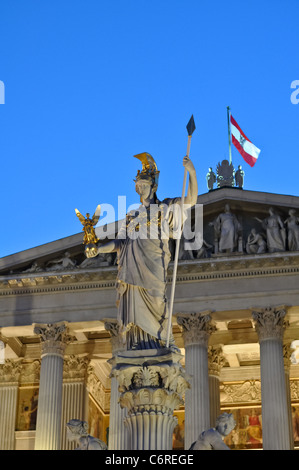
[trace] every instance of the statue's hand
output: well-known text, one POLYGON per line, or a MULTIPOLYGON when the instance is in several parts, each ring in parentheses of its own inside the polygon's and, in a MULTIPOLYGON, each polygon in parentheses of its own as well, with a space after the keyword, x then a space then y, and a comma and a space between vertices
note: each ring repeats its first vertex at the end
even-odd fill
POLYGON ((97 256, 98 254, 98 250, 96 246, 95 245, 91 247, 89 246, 88 245, 85 249, 85 256, 88 258, 93 258, 97 256))
POLYGON ((183 160, 183 165, 187 170, 188 171, 190 172, 188 173, 195 172, 195 170, 194 166, 192 162, 188 156, 185 156, 183 160))

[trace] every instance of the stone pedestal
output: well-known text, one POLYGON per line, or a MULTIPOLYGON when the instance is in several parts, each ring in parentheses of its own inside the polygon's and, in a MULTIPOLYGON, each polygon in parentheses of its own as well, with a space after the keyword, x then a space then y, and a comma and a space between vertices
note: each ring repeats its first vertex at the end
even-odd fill
POLYGON ((185 405, 185 449, 189 449, 192 443, 197 440, 199 434, 210 427, 210 408, 209 385, 208 362, 208 341, 211 333, 215 331, 215 327, 211 322, 211 317, 207 311, 200 313, 184 313, 177 314, 177 322, 182 328, 185 350, 185 366, 187 374, 191 377, 191 385, 190 390, 186 390, 185 405))
MULTIPOLYGON (((116 378, 112 376, 111 379, 110 412, 109 427, 109 437, 108 450, 126 450, 130 448, 129 438, 128 433, 125 427, 125 419, 127 415, 127 411, 126 408, 121 408, 119 403, 120 395, 118 388, 118 382, 116 378)), ((124 350, 125 346, 123 342, 122 338, 119 334, 119 323, 115 320, 107 320, 105 323, 105 329, 110 332, 111 337, 112 357, 124 350)))
POLYGON ((61 446, 61 423, 62 401, 63 365, 63 360, 66 343, 65 341, 66 323, 58 323, 49 325, 34 325, 34 332, 40 335, 42 343, 41 363, 39 396, 37 418, 36 429, 35 450, 60 450, 61 446))
POLYGON ((286 326, 284 319, 286 312, 284 308, 269 308, 258 311, 253 311, 253 315, 260 344, 261 389, 262 405, 263 450, 289 450, 291 447, 290 441, 289 416, 286 389, 282 342, 284 330, 286 326))
POLYGON ((179 362, 182 358, 180 354, 165 348, 158 350, 126 351, 119 353, 114 357, 112 375, 118 380, 119 386, 121 407, 127 409, 127 415, 125 422, 130 438, 130 450, 172 450, 172 433, 178 421, 173 415, 173 411, 183 404, 183 396, 189 385, 186 374, 179 362))
POLYGON ((210 426, 215 427, 217 418, 220 414, 220 375, 221 369, 224 363, 224 358, 222 348, 221 346, 215 347, 211 345, 208 349, 208 361, 209 379, 210 401, 210 426))

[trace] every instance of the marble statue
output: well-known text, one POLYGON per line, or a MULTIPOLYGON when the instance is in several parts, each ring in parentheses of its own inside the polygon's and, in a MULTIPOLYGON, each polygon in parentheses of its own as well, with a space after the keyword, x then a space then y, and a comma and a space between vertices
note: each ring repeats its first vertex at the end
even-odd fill
POLYGON ((283 222, 280 216, 276 214, 273 208, 269 208, 269 216, 262 220, 256 217, 254 218, 261 223, 266 232, 267 244, 268 251, 271 253, 285 251, 286 247, 286 233, 283 222))
POLYGON ((235 180, 236 186, 242 189, 243 189, 244 183, 244 179, 245 173, 243 169, 242 171, 242 166, 240 165, 239 164, 238 169, 235 173, 235 180))
POLYGON ((294 209, 290 209, 289 212, 289 216, 284 222, 287 228, 287 233, 288 249, 291 251, 298 251, 299 249, 299 217, 296 215, 296 211, 294 209))
POLYGON ((67 428, 67 436, 70 441, 73 441, 79 445, 75 450, 107 450, 107 446, 106 443, 88 434, 88 423, 84 421, 77 419, 72 419, 66 424, 67 428))
POLYGON ((189 450, 231 450, 223 441, 224 437, 230 434, 230 433, 234 428, 236 424, 232 414, 228 413, 222 413, 216 420, 216 424, 215 428, 211 428, 201 433, 198 438, 191 446, 189 450))
POLYGON ((250 233, 247 239, 246 248, 246 252, 249 254, 254 254, 265 253, 266 251, 267 245, 265 240, 262 234, 258 233, 257 233, 255 228, 253 228, 250 233))
MULTIPOLYGON (((224 210, 214 221, 209 224, 214 226, 215 241, 215 245, 218 246, 218 250, 220 253, 227 252, 232 252, 237 248, 238 242, 242 229, 241 225, 238 220, 236 216, 231 212, 229 204, 226 204, 224 210)), ((214 251, 217 252, 217 250, 214 251)))
POLYGON ((210 167, 208 172, 206 176, 207 184, 207 186, 209 190, 213 190, 214 185, 216 182, 216 176, 212 169, 212 167, 210 167))
MULTIPOLYGON (((106 243, 97 245, 97 253, 117 252, 118 267, 117 282, 117 299, 118 315, 117 319, 122 333, 126 335, 127 349, 156 349, 164 348, 167 341, 167 326, 168 308, 166 294, 166 280, 168 265, 170 260, 169 239, 180 226, 183 220, 179 210, 178 216, 175 206, 180 210, 180 198, 159 200, 156 195, 159 173, 156 163, 151 155, 144 153, 136 156, 142 163, 142 171, 138 171, 135 181, 135 188, 140 197, 141 204, 137 210, 128 213, 118 233, 117 238, 106 243), (166 225, 169 229, 169 237, 164 237, 167 232, 166 225), (148 235, 149 231, 157 236, 148 235), (140 232, 144 236, 138 236, 140 232)), ((196 204, 198 191, 196 173, 192 161, 186 156, 183 160, 183 165, 189 173, 189 186, 185 202, 192 206, 196 204)), ((169 345, 173 346, 174 341, 171 334, 169 345)), ((93 255, 86 253, 88 257, 93 255)))

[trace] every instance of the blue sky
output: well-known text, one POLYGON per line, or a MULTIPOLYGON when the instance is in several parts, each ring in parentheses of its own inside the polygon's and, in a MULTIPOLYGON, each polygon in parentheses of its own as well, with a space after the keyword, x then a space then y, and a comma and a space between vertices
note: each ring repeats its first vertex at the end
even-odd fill
POLYGON ((0 257, 81 232, 81 226, 73 210, 77 207, 82 213, 93 212, 98 204, 108 203, 117 207, 117 196, 126 196, 127 205, 138 202, 133 180, 140 166, 133 155, 146 151, 153 155, 160 171, 158 195, 160 199, 181 195, 183 175, 182 159, 186 152, 187 140, 186 124, 193 113, 197 129, 192 138, 190 155, 197 170, 200 194, 207 191, 205 176, 210 165, 215 169, 218 162, 228 157, 228 146, 226 106, 230 106, 234 117, 245 133, 262 152, 254 168, 248 166, 234 147, 232 160, 235 166, 242 164, 245 171, 245 189, 294 195, 299 196, 299 106, 291 103, 291 83, 299 78, 299 30, 298 26, 299 4, 297 0, 230 1, 174 0, 110 0, 2 0, 0 7, 0 80, 5 84, 5 105, 0 105, 1 211, 0 257))

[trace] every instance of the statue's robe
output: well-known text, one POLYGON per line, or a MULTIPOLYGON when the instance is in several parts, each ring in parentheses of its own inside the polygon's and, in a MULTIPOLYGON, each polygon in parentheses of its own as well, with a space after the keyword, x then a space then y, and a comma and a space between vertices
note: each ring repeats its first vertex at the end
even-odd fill
MULTIPOLYGON (((179 203, 181 199, 166 199, 162 202, 158 201, 155 207, 151 206, 151 209, 147 209, 142 205, 136 210, 128 214, 117 236, 118 267, 117 288, 118 321, 121 326, 122 331, 129 331, 129 349, 139 348, 144 349, 162 347, 167 340, 168 305, 167 306, 166 289, 167 271, 171 256, 169 249, 169 238, 180 232, 182 218, 179 203)), ((174 342, 171 335, 170 343, 174 342)))

